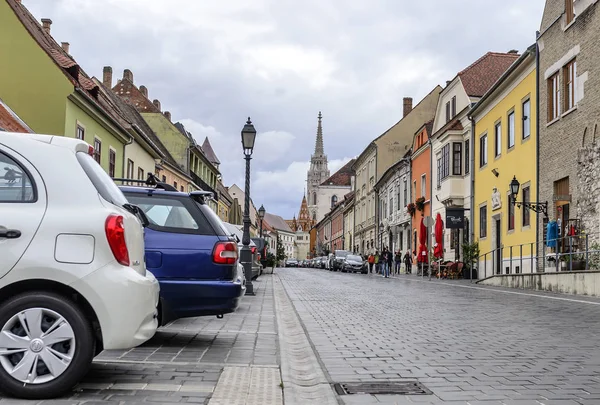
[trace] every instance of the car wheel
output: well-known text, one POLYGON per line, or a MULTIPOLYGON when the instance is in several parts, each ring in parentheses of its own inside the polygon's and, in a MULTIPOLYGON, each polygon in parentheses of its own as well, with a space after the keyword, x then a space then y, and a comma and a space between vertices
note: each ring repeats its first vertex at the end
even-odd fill
POLYGON ((11 396, 28 399, 43 399, 57 397, 67 392, 87 373, 94 357, 95 343, 91 326, 84 315, 74 302, 62 296, 44 292, 30 292, 12 298, 0 306, 0 389, 11 396))

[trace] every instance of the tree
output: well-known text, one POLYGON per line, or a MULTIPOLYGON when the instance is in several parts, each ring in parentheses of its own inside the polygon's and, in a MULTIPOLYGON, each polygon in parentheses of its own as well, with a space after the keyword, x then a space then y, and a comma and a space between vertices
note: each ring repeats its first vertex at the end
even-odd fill
POLYGON ((286 256, 284 247, 281 241, 281 239, 279 234, 278 232, 277 236, 276 259, 278 263, 286 259, 286 256))
POLYGON ((466 243, 462 244, 464 261, 468 269, 469 268, 473 268, 473 264, 479 259, 480 253, 478 242, 472 243, 466 243))

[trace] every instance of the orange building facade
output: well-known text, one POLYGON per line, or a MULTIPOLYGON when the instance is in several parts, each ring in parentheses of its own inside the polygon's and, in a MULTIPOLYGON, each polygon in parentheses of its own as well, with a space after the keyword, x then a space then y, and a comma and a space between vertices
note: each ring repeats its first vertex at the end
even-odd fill
POLYGON ((433 120, 421 127, 414 136, 411 161, 412 162, 411 177, 411 203, 415 204, 415 208, 412 220, 412 244, 411 248, 415 260, 419 247, 420 227, 421 219, 431 215, 431 149, 429 140, 433 127, 433 120), (424 199, 422 205, 423 209, 419 209, 417 203, 419 199, 424 199))

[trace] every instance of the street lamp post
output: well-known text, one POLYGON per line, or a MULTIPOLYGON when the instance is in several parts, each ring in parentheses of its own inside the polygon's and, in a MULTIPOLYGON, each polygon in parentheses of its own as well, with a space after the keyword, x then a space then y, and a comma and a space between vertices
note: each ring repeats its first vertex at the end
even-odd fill
POLYGON ((548 202, 541 203, 537 202, 532 202, 524 201, 520 202, 516 201, 519 192, 520 184, 514 175, 513 179, 510 184, 511 202, 513 206, 521 207, 522 206, 527 209, 531 210, 537 213, 543 213, 546 218, 548 218, 548 202))
POLYGON ((258 211, 258 215, 260 222, 260 238, 264 237, 263 236, 263 221, 265 214, 266 211, 263 205, 262 204, 258 211))
POLYGON ((254 295, 252 280, 252 253, 250 247, 250 226, 251 222, 250 217, 250 163, 256 136, 256 131, 249 117, 241 132, 243 150, 246 162, 245 177, 245 193, 242 242, 243 246, 241 250, 240 259, 243 266, 246 278, 246 291, 245 295, 254 295))

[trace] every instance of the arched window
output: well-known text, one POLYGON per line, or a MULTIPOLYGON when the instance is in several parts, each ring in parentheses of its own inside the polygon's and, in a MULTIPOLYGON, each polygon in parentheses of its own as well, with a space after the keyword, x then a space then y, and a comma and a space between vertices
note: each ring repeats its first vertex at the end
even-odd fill
POLYGON ((317 205, 317 196, 316 192, 314 193, 313 194, 313 205, 317 205))
POLYGON ((337 205, 338 199, 336 195, 335 195, 331 197, 331 207, 335 206, 336 203, 337 205))

